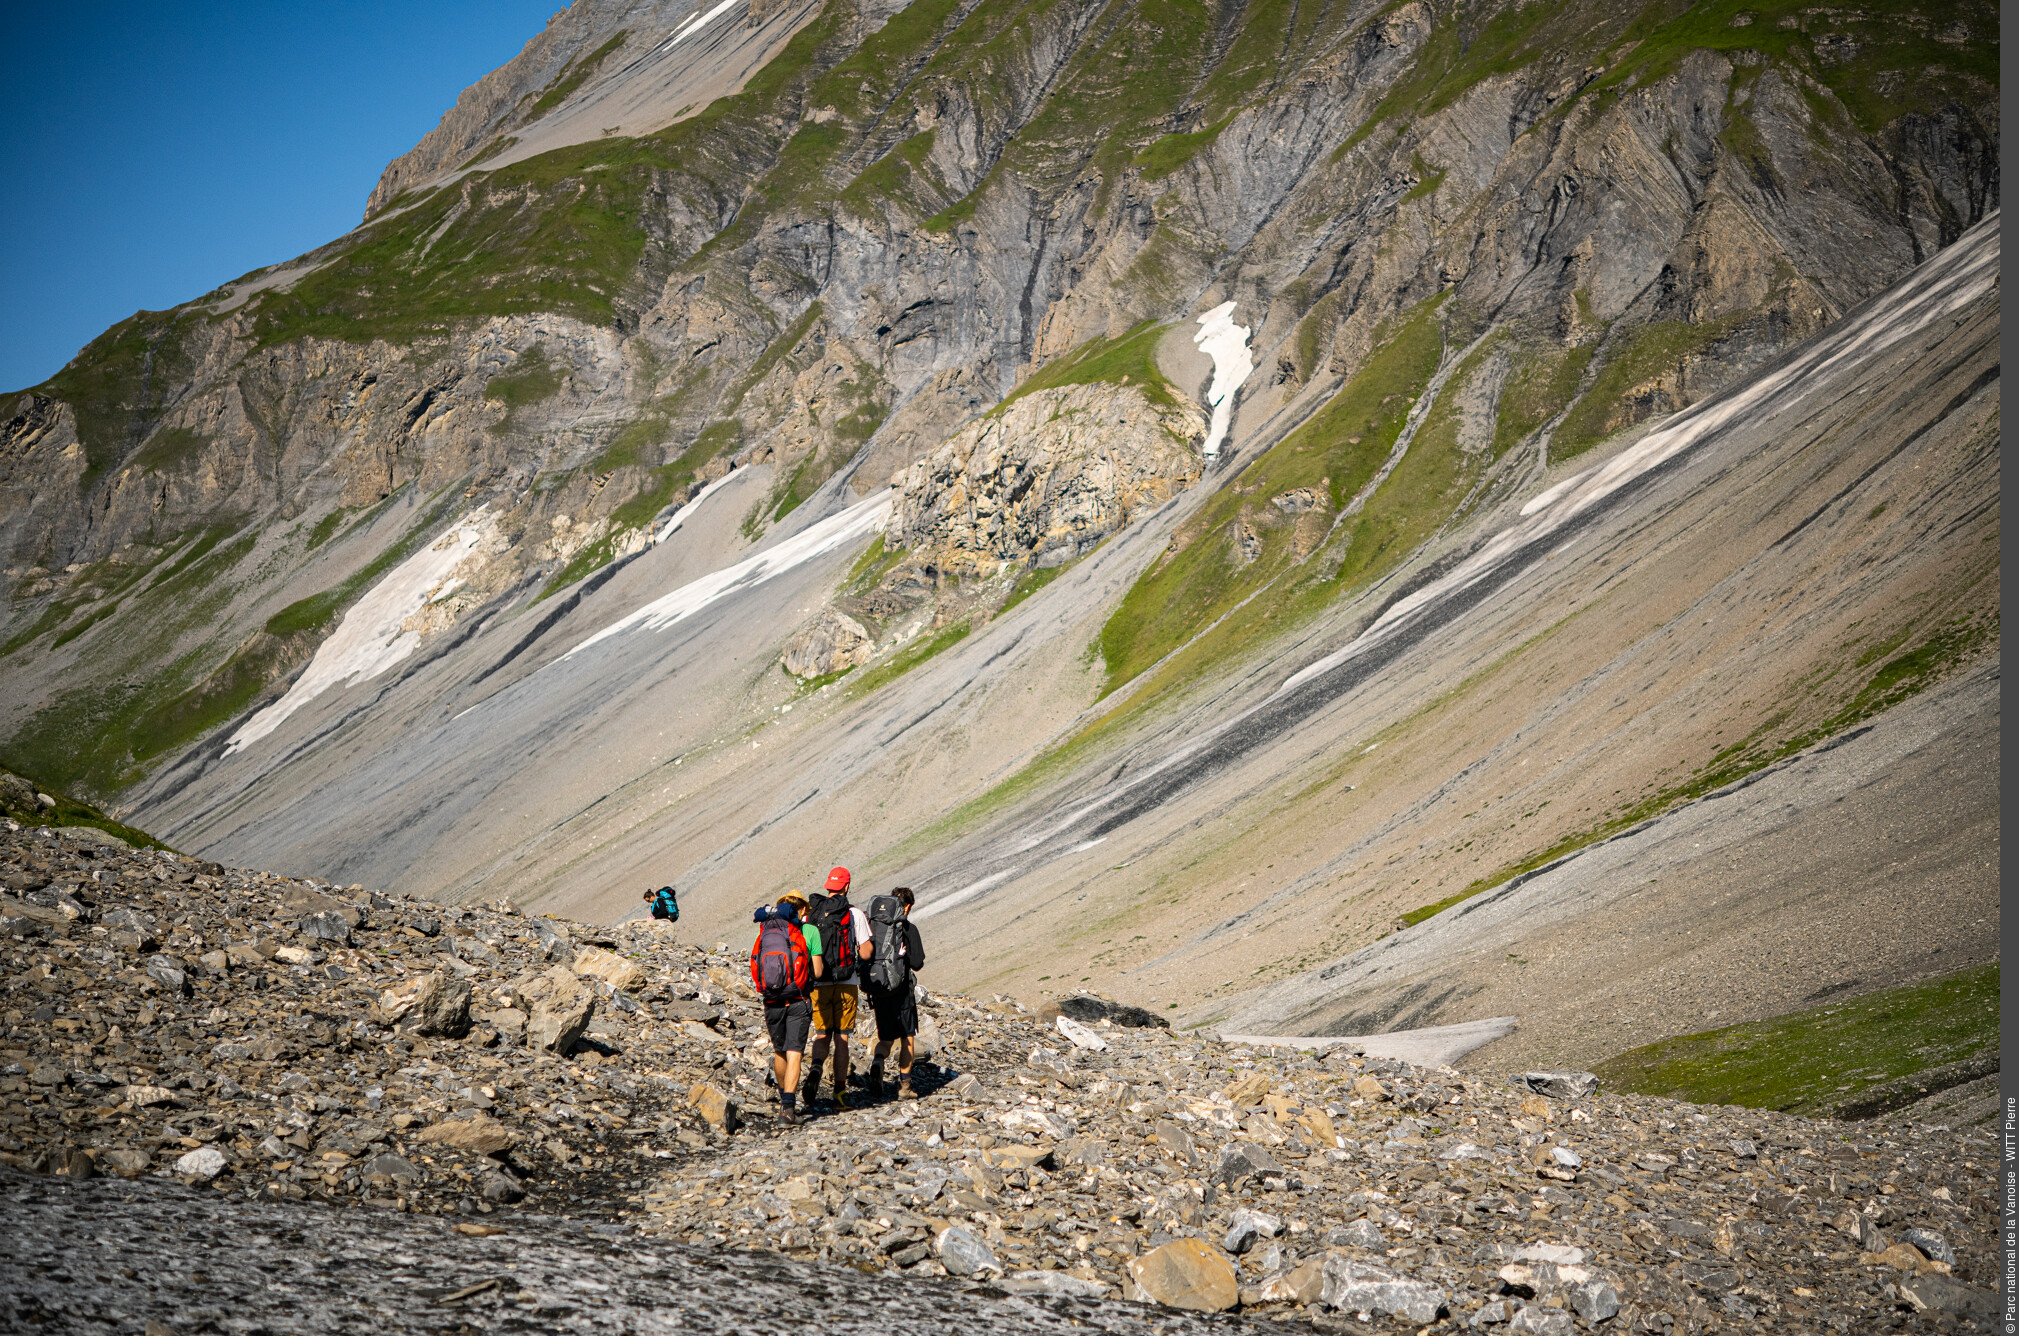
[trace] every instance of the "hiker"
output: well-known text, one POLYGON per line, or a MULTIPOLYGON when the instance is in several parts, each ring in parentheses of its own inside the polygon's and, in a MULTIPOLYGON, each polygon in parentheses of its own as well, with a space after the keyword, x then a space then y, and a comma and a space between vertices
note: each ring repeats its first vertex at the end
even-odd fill
POLYGON ((752 917, 759 925, 751 956, 751 979, 764 1003, 766 1023, 773 1049, 773 1072, 780 1092, 781 1118, 786 1124, 796 1121, 796 1101, 801 1061, 812 1016, 808 995, 813 980, 812 957, 799 923, 800 913, 808 902, 796 889, 781 897, 775 906, 759 906, 752 917))
POLYGON ((654 919, 677 922, 679 918, 679 908, 674 887, 670 885, 663 885, 655 891, 648 889, 644 894, 644 899, 651 902, 651 915, 654 919))
POLYGON ((899 1099, 916 1099, 911 1083, 918 1025, 914 976, 926 961, 918 929, 908 918, 915 896, 910 887, 898 887, 890 895, 873 898, 868 909, 872 951, 863 984, 876 1020, 878 1038, 867 1082, 872 1098, 882 1098, 884 1063, 894 1043, 898 1048, 898 1095, 899 1099))
POLYGON ((806 917, 820 940, 821 978, 813 992, 813 1025, 816 1032, 808 1057, 810 1072, 805 1098, 809 1107, 817 1097, 821 1076, 831 1045, 834 1056, 832 1083, 837 1106, 850 1108, 847 1091, 849 1065, 847 1036, 854 1029, 858 995, 858 966, 872 956, 868 922, 862 911, 849 903, 850 872, 844 867, 834 867, 825 882, 825 894, 813 902, 806 917))

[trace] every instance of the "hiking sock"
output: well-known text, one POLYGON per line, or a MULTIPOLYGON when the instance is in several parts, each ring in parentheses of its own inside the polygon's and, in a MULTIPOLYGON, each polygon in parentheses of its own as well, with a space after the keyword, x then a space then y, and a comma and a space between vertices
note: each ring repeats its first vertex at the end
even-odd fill
POLYGON ((783 1091, 780 1096, 782 1108, 787 1114, 791 1114, 795 1109, 797 1098, 795 1093, 791 1091, 783 1091))

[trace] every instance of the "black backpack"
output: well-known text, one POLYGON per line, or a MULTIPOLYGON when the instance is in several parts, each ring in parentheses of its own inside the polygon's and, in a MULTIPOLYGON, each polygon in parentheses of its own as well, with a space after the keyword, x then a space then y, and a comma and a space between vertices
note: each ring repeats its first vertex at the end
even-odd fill
POLYGON ((822 941, 823 976, 820 982, 828 984, 853 981, 856 975, 857 951, 851 907, 844 893, 818 897, 810 905, 806 920, 819 930, 822 941))
POLYGON ((905 926, 901 903, 893 896, 878 896, 871 901, 867 912, 871 927, 873 952, 868 969, 867 986, 881 993, 897 993, 907 987, 911 979, 910 965, 901 955, 905 926))

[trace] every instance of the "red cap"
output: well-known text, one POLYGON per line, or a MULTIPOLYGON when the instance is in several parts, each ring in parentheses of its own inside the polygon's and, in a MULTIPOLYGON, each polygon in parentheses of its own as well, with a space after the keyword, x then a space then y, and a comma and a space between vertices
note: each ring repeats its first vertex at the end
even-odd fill
POLYGON ((844 867, 835 867, 830 871, 825 884, 825 889, 830 892, 845 891, 849 887, 851 879, 849 871, 844 867))

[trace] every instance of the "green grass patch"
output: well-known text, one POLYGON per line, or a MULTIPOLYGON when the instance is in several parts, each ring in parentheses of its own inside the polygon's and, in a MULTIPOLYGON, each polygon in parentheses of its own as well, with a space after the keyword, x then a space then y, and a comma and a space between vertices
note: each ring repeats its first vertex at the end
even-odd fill
POLYGON ((852 678, 848 689, 852 697, 858 698, 871 693, 928 661, 967 637, 971 629, 970 621, 964 618, 900 649, 889 660, 862 669, 852 678))
POLYGON ((169 427, 158 430, 125 462, 128 466, 158 473, 176 473, 197 459, 210 443, 209 439, 189 428, 169 427))
POLYGON ((1588 391, 1576 403, 1553 434, 1550 447, 1552 461, 1573 458, 1625 428, 1661 412, 1682 407, 1665 397, 1658 402, 1646 387, 1665 373, 1678 372, 1689 358, 1700 353, 1730 333, 1750 313, 1739 313, 1699 324, 1655 321, 1633 332, 1622 349, 1601 366, 1588 391))
POLYGON ((201 317, 187 309, 163 312, 140 312, 118 323, 85 346, 71 362, 37 389, 71 405, 87 464, 81 486, 88 488, 99 476, 123 462, 156 425, 170 397, 186 385, 196 366, 188 345, 201 317))
POLYGON ((1498 456, 1549 422, 1571 401, 1595 350, 1595 343, 1566 348, 1543 347, 1520 351, 1501 389, 1495 426, 1494 453, 1498 456))
POLYGON ((858 596, 867 593, 876 587, 908 554, 905 548, 886 548, 884 536, 879 532, 852 565, 841 586, 844 596, 858 596))
POLYGON ((1418 153, 1412 153, 1411 161, 1412 171, 1418 178, 1418 184, 1403 196, 1404 202, 1430 196, 1440 188, 1446 176, 1446 169, 1433 169, 1427 165, 1418 153))
POLYGON ((908 204, 915 214, 930 213, 947 194, 925 164, 935 142, 935 129, 928 129, 904 141, 864 171, 841 192, 840 200, 866 218, 875 219, 874 203, 883 200, 896 200, 908 204))
POLYGON ((90 629, 114 616, 119 610, 119 604, 109 602, 99 606, 92 613, 58 635, 51 644, 51 649, 59 648, 83 635, 90 629))
MULTIPOLYGON (((1114 691, 1189 642, 1181 675, 1190 676, 1249 646, 1261 620, 1272 620, 1282 607, 1274 601, 1255 609, 1251 618, 1232 618, 1237 608, 1284 573, 1291 563, 1290 526, 1274 524, 1264 507, 1272 497, 1303 486, 1323 490, 1326 509, 1335 513, 1371 479, 1391 451, 1414 401, 1436 370, 1443 344, 1434 314, 1441 297, 1422 303, 1394 326, 1376 332, 1376 350, 1352 380, 1308 420, 1245 470, 1236 484, 1221 489, 1176 535, 1178 550, 1140 576, 1103 627, 1098 644, 1108 672, 1104 694, 1114 691), (1237 522, 1249 525, 1262 545, 1258 558, 1244 565, 1236 555, 1232 533, 1237 522)), ((1320 607, 1338 591, 1329 586, 1317 594, 1311 606, 1320 607)))
POLYGON ((506 405, 506 416, 490 428, 491 433, 503 435, 507 432, 517 411, 521 408, 544 401, 557 393, 563 383, 563 371, 551 363, 543 345, 536 345, 520 354, 509 370, 493 376, 485 387, 485 399, 506 405))
POLYGON ((1545 0, 1509 7, 1481 22, 1475 11, 1458 5, 1439 17, 1408 73, 1391 88, 1371 114, 1334 153, 1335 160, 1368 137, 1383 123, 1427 117, 1449 106, 1486 79, 1515 72, 1569 42, 1580 47, 1587 42, 1593 16, 1582 6, 1561 6, 1545 0))
POLYGON ((1137 153, 1133 161, 1147 181, 1159 180, 1172 175, 1213 144, 1230 121, 1229 117, 1196 131, 1164 135, 1137 153))
POLYGON ((1019 575, 1011 591, 996 613, 998 617, 1006 614, 1023 601, 1040 591, 1077 562, 1069 561, 1056 566, 1027 569, 1019 575))
POLYGON ((138 848, 169 850, 169 846, 146 832, 113 819, 97 807, 73 798, 55 786, 44 784, 23 774, 11 764, 11 757, 10 763, 0 767, 0 773, 9 773, 26 780, 38 791, 53 799, 56 806, 46 809, 36 802, 21 803, 10 800, 4 788, 0 788, 0 812, 23 825, 42 827, 69 827, 88 826, 113 835, 138 848))
POLYGON ((328 541, 343 525, 345 520, 354 512, 352 508, 339 506, 320 519, 311 529, 305 549, 312 552, 328 541))
POLYGON ((593 75, 607 57, 624 45, 628 32, 621 30, 587 56, 571 60, 561 73, 542 93, 532 106, 528 120, 535 120, 557 107, 576 91, 587 79, 593 75))
POLYGON ((1624 1052, 1594 1067, 1606 1088, 1703 1104, 1731 1104, 1825 1118, 1864 1089, 1932 1068, 1998 1052, 2001 987, 2000 965, 1988 964, 1925 981, 1877 991, 1769 1019, 1671 1038, 1624 1052))
MULTIPOLYGON (((490 144, 462 164, 462 170, 471 169, 507 151, 522 141, 516 136, 502 136, 493 139, 490 144)), ((389 203, 385 206, 388 211, 410 201, 406 192, 389 203)))
POLYGON ((998 417, 1015 401, 1036 391, 1074 385, 1106 383, 1136 385, 1152 403, 1165 407, 1177 408, 1182 402, 1177 392, 1156 365, 1155 352, 1168 327, 1159 321, 1142 321, 1115 340, 1099 335, 1034 372, 989 412, 998 417))
POLYGON ((1673 73, 1693 51, 1755 52, 1825 86, 1861 131, 1874 135, 1905 113, 1934 113, 1949 101, 1978 102, 1998 88, 1999 13, 1986 3, 1885 0, 1854 8, 1828 9, 1788 0, 1705 0, 1680 11, 1667 0, 1647 4, 1613 42, 1618 60, 1578 96, 1611 99, 1626 87, 1644 87, 1673 73), (1943 42, 1935 36, 1959 24, 1969 37, 1959 42, 1943 42))
POLYGON ((645 528, 670 503, 675 493, 696 481, 702 467, 724 451, 733 450, 740 439, 740 424, 732 420, 710 424, 676 460, 634 473, 635 489, 610 512, 610 527, 604 536, 584 546, 545 585, 534 602, 538 603, 613 561, 617 544, 627 532, 645 528))

